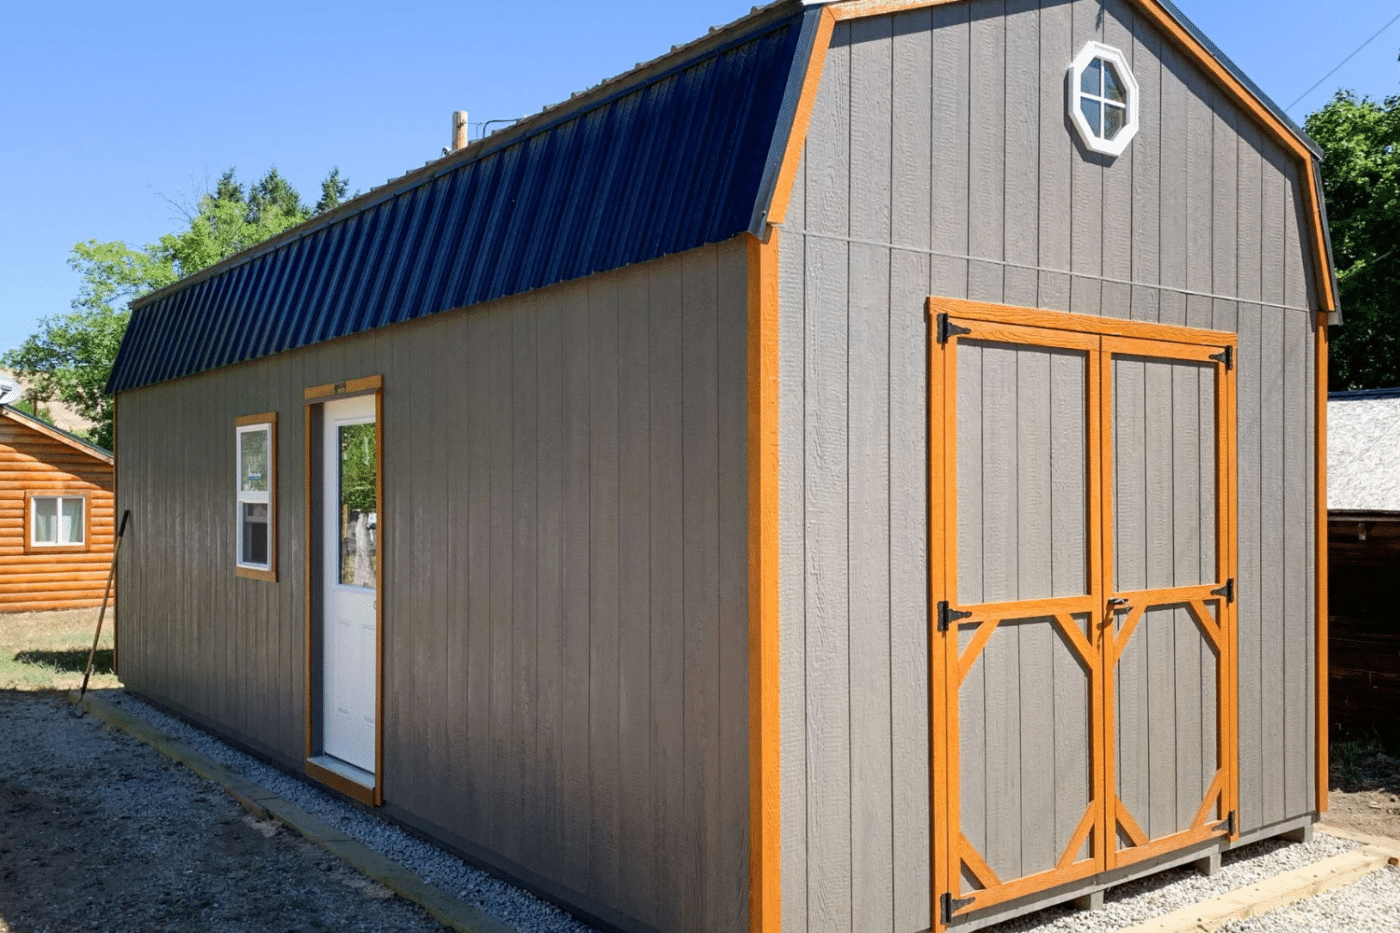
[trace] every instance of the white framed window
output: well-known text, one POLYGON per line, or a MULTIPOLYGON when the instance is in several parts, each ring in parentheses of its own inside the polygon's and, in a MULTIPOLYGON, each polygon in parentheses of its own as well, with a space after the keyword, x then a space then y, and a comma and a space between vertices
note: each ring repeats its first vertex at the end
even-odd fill
POLYGON ((33 549, 87 550, 87 497, 81 493, 41 494, 30 493, 26 495, 27 547, 33 549))
POLYGON ((1068 77, 1068 113, 1085 146, 1092 151, 1112 156, 1121 155, 1135 135, 1139 124, 1139 87, 1121 50, 1092 41, 1085 45, 1070 67, 1068 77))
POLYGON ((237 418, 236 428, 236 570, 239 576, 276 581, 276 412, 237 418))

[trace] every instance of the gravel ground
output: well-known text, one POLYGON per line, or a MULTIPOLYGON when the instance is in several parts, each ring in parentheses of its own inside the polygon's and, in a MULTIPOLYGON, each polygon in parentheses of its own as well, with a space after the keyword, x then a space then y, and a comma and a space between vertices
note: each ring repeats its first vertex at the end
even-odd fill
POLYGON ((1309 901, 1299 902, 1262 916, 1228 924, 1221 928, 1224 933, 1396 933, 1400 928, 1400 868, 1387 866, 1381 870, 1367 875, 1350 885, 1323 894, 1309 901))
MULTIPOLYGON (((1221 870, 1209 878, 1189 868, 1175 869, 1110 889, 1106 892, 1104 910, 1091 912, 1078 911, 1066 906, 1051 908, 991 928, 998 933, 1092 933, 1132 926, 1200 901, 1358 847, 1359 843, 1318 833, 1310 843, 1302 844, 1268 840, 1223 855, 1221 870)), ((1396 926, 1385 926, 1386 933, 1395 933, 1396 926)), ((1349 928, 1337 926, 1336 933, 1343 933, 1349 928)))
POLYGON ((595 933, 594 929, 566 913, 505 882, 468 865, 461 860, 354 805, 345 802, 233 748, 214 737, 121 691, 102 691, 104 699, 291 802, 420 875, 423 879, 525 933, 595 933))
POLYGON ((279 933, 283 931, 385 931, 389 933, 431 933, 442 928, 425 913, 274 822, 255 820, 218 788, 92 716, 70 717, 68 704, 54 694, 0 692, 0 933, 55 933, 82 930, 133 933, 200 930, 209 933, 279 933))
MULTIPOLYGON (((103 691, 103 698, 269 789, 421 875, 424 879, 526 933, 594 933, 591 927, 353 805, 340 800, 236 750, 200 730, 119 691, 103 691)), ((1065 907, 1053 908, 994 927, 996 933, 1090 933, 1115 930, 1356 847, 1358 843, 1318 833, 1310 844, 1295 844, 1272 839, 1225 855, 1221 871, 1209 879, 1189 869, 1176 869, 1108 891, 1103 911, 1081 912, 1065 907)), ((1388 868, 1340 890, 1264 917, 1226 927, 1232 933, 1400 931, 1400 869, 1388 868)), ((196 785, 172 801, 118 799, 114 807, 119 819, 126 806, 145 814, 181 808, 213 811, 209 798, 217 798, 223 822, 251 828, 258 837, 271 831, 278 842, 301 844, 319 874, 330 857, 268 824, 260 824, 206 784, 132 740, 92 726, 94 716, 77 721, 63 715, 66 722, 88 723, 87 729, 109 745, 132 745, 150 760, 121 780, 147 781, 163 770, 180 774, 175 784, 196 785)), ((420 912, 338 864, 333 867, 356 878, 365 900, 411 910, 433 930, 437 926, 420 912)), ((353 924, 319 920, 334 929, 420 929, 369 919, 357 907, 353 924)), ((7 788, 15 756, 0 746, 0 792, 7 788)), ((7 911, 5 860, 11 857, 0 842, 0 916, 7 911)), ((24 925, 25 933, 82 928, 82 923, 57 923, 50 926, 24 925)), ((71 778, 80 807, 92 776, 71 778)), ((277 904, 277 893, 260 892, 256 898, 237 894, 236 901, 259 900, 277 904)), ((113 878, 106 883, 109 896, 131 897, 113 878)), ((206 926, 209 930, 273 929, 256 923, 248 926, 206 926)), ((318 929, 315 925, 284 921, 277 929, 318 929)), ((142 929, 178 929, 180 925, 143 924, 142 929)), ((338 890, 355 887, 354 881, 337 880, 338 890)), ((102 930, 127 929, 103 921, 102 930)), ((49 770, 64 771, 63 757, 49 770)), ((9 802, 0 795, 0 814, 9 802)), ((300 883, 289 885, 300 895, 300 883)), ((8 930, 0 920, 0 933, 8 930)))

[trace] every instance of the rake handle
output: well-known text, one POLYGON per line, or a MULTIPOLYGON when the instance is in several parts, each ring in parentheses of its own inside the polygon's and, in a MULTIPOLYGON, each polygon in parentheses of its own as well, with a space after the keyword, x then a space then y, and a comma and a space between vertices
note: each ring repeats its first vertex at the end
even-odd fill
POLYGON ((124 511, 120 525, 115 539, 113 557, 101 607, 96 631, 85 669, 79 700, 80 704, 85 695, 95 660, 95 655, 100 639, 107 606, 117 567, 117 560, 121 544, 130 514, 130 509, 124 511))

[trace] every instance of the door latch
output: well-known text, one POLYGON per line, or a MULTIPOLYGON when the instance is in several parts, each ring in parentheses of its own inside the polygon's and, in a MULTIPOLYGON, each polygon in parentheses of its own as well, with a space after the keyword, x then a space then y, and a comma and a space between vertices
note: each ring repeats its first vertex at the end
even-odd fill
POLYGON ((1106 602, 1109 609, 1113 609, 1125 607, 1129 605, 1130 601, 1128 598, 1122 597, 1113 597, 1106 602))

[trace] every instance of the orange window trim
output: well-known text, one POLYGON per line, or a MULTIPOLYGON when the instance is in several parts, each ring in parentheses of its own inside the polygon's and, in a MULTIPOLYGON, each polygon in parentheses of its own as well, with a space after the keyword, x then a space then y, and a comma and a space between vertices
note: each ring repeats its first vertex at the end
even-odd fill
POLYGON ((94 489, 61 487, 52 489, 30 490, 24 491, 24 526, 22 538, 24 553, 34 555, 59 555, 91 552, 93 536, 92 501, 94 489), (54 545, 42 545, 33 543, 33 502, 35 498, 83 499, 83 541, 78 544, 54 545))

